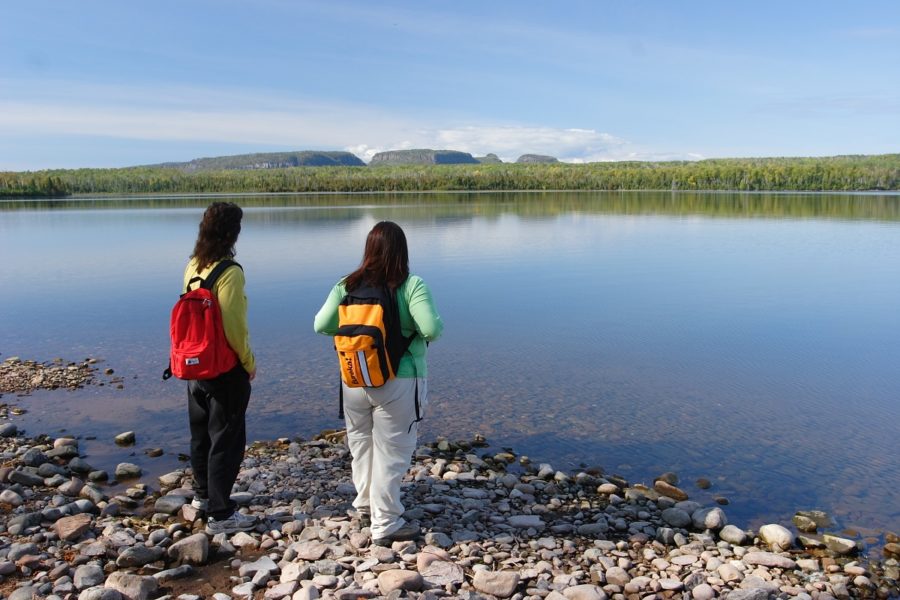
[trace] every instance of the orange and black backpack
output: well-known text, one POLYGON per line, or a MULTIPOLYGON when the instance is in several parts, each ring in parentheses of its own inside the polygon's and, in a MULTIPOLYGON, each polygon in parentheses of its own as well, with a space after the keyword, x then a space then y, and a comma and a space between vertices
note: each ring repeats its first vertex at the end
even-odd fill
MULTIPOLYGON (((396 376, 400 361, 416 334, 407 337, 402 334, 396 293, 391 293, 386 287, 372 286, 361 286, 346 294, 338 308, 338 329, 334 336, 334 345, 338 358, 342 382, 349 387, 380 387, 396 376)), ((343 417, 342 387, 340 416, 343 417)))

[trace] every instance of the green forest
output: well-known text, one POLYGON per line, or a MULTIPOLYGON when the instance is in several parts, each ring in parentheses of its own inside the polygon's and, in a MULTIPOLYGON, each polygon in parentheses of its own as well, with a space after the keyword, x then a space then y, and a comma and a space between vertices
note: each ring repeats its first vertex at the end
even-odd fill
POLYGON ((900 190, 900 154, 803 158, 714 159, 701 161, 520 164, 413 165, 382 167, 300 167, 269 169, 216 170, 188 173, 178 169, 157 167, 57 170, 29 172, 0 172, 0 197, 58 197, 81 194, 257 193, 288 192, 483 191, 538 190, 677 190, 758 191, 843 191, 900 190))

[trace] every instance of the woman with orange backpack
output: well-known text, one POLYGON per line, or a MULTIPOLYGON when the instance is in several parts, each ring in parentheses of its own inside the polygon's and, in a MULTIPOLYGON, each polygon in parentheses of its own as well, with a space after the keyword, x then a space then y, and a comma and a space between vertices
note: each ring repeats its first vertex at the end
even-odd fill
POLYGON ((316 332, 334 337, 340 360, 342 409, 346 417, 347 438, 352 457, 352 477, 357 493, 353 505, 364 523, 369 519, 373 544, 388 546, 394 541, 414 539, 420 535, 419 529, 403 519, 404 508, 400 496, 401 481, 408 469, 417 442, 417 425, 427 398, 427 343, 439 337, 444 329, 428 287, 420 277, 410 274, 407 242, 403 230, 394 222, 384 221, 376 224, 368 235, 361 265, 335 285, 313 321, 316 332))

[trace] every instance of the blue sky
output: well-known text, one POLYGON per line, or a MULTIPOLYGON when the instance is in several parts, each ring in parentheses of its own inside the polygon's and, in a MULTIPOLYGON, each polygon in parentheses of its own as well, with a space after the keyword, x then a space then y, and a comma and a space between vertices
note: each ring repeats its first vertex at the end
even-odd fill
POLYGON ((123 2, 30 0, 5 4, 0 25, 0 170, 124 166, 238 153, 310 149, 349 150, 366 160, 376 151, 401 148, 446 148, 514 160, 523 153, 551 154, 567 161, 687 159, 760 156, 811 156, 900 152, 900 2, 793 1, 715 2, 497 1, 389 2, 253 0, 123 2))

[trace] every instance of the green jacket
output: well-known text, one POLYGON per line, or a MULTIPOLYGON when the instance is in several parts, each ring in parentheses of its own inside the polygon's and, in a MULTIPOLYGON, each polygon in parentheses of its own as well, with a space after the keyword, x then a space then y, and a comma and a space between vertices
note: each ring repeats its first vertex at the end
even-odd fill
MULTIPOLYGON (((413 340, 408 351, 403 357, 397 370, 397 378, 427 377, 426 353, 427 349, 426 343, 439 339, 443 329, 443 322, 438 314, 428 287, 420 277, 411 274, 399 289, 397 294, 402 334, 407 337, 415 333, 419 334, 413 340)), ((316 315, 314 321, 314 328, 317 333, 332 336, 338 331, 338 306, 347 293, 342 279, 332 289, 325 302, 316 315)))

